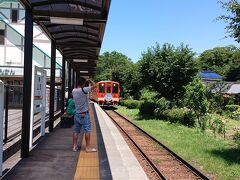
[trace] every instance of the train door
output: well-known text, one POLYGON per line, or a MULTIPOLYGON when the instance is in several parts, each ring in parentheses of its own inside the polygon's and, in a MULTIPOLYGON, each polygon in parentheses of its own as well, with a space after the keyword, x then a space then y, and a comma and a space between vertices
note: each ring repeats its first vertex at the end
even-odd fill
POLYGON ((103 101, 103 100, 105 93, 105 83, 103 82, 99 82, 98 87, 98 92, 97 97, 100 99, 97 101, 103 101))
POLYGON ((116 104, 119 102, 119 84, 117 82, 113 82, 112 89, 113 103, 116 104))
POLYGON ((105 103, 107 104, 111 104, 112 102, 112 83, 111 82, 107 82, 106 85, 106 94, 104 98, 105 99, 105 103))

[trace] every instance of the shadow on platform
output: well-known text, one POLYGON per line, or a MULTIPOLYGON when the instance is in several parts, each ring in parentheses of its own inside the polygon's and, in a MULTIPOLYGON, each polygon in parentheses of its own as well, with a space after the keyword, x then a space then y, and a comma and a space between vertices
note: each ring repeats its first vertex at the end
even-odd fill
MULTIPOLYGON (((40 142, 30 153, 29 158, 22 159, 21 161, 3 177, 3 180, 28 180, 32 179, 37 180, 48 179, 55 180, 73 180, 78 160, 79 152, 72 152, 72 128, 56 128, 53 133, 47 134, 40 142)), ((82 139, 82 136, 79 138, 82 139)))

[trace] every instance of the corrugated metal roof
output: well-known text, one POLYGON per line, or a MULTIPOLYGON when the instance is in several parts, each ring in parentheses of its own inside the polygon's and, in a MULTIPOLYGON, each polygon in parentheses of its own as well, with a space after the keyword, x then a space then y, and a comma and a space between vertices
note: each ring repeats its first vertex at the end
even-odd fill
POLYGON ((213 71, 201 71, 199 74, 200 78, 209 79, 223 79, 223 76, 222 76, 217 73, 213 71))
POLYGON ((233 84, 227 92, 227 94, 240 94, 240 84, 233 84))

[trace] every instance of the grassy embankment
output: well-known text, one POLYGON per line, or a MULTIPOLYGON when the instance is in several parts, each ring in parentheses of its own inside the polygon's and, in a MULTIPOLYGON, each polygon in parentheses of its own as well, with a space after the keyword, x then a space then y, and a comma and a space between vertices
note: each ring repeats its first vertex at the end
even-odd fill
POLYGON ((138 115, 139 109, 127 109, 124 107, 118 106, 117 112, 127 116, 135 122, 139 126, 155 137, 164 144, 170 148, 186 160, 200 169, 204 172, 211 174, 211 177, 222 180, 223 179, 229 180, 236 179, 240 179, 240 149, 237 148, 236 144, 231 141, 220 138, 219 137, 215 138, 210 134, 201 132, 195 128, 188 128, 184 126, 177 124, 172 124, 168 122, 160 120, 155 119, 150 117, 141 117, 138 115))

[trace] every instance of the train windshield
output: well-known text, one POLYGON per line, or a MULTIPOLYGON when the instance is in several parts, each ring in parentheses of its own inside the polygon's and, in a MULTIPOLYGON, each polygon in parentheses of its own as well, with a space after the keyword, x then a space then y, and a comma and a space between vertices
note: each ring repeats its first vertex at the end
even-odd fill
POLYGON ((118 84, 116 84, 114 83, 112 88, 112 92, 113 94, 117 94, 118 92, 118 84))
POLYGON ((111 93, 111 87, 109 85, 107 88, 107 93, 111 93))
POLYGON ((99 86, 99 93, 105 93, 105 84, 104 83, 100 83, 99 86))

